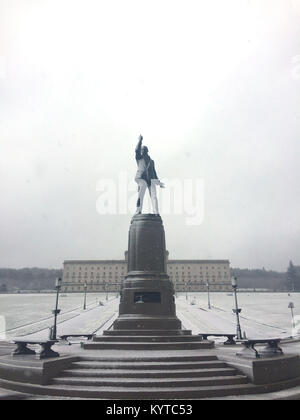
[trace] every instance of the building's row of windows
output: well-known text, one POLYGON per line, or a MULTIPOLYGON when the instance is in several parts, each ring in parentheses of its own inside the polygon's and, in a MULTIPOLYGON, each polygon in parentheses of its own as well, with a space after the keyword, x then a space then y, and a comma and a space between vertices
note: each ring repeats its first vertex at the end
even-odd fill
MULTIPOLYGON (((229 272, 220 273, 222 272, 214 273, 207 273, 209 272, 204 273, 200 272, 198 274, 200 277, 206 274, 206 275, 217 276, 221 277, 223 274, 223 276, 227 276, 229 272)), ((196 277, 197 275, 197 274, 193 273, 187 272, 189 273, 180 273, 176 272, 176 273, 169 272, 170 275, 179 276, 192 276, 196 277)), ((118 275, 123 276, 126 274, 124 272, 118 273, 114 273, 110 272, 108 273, 102 273, 101 275, 105 277, 106 275, 109 276, 114 276, 118 275)), ((89 273, 85 272, 84 277, 88 277, 88 276, 100 278, 100 274, 98 273, 95 275, 93 272, 89 273)), ((77 274, 79 277, 83 277, 82 272, 78 273, 73 272, 71 277, 75 277, 77 274)), ((70 277, 71 273, 67 272, 65 274, 66 277, 70 277)))
POLYGON ((179 274, 180 273, 170 273, 171 276, 182 277, 191 277, 196 278, 200 277, 201 278, 206 275, 206 276, 215 277, 228 277, 228 273, 217 273, 219 274, 211 273, 204 273, 196 274, 186 273, 188 274, 183 273, 179 274))
MULTIPOLYGON (((100 270, 100 268, 104 270, 108 269, 112 270, 113 269, 118 270, 119 268, 123 270, 124 269, 126 268, 126 265, 122 266, 121 267, 117 265, 113 267, 111 266, 108 267, 104 266, 100 265, 102 266, 94 267, 84 267, 85 270, 93 270, 95 269, 100 270)), ((65 268, 66 270, 75 269, 74 266, 68 267, 70 266, 66 266, 65 268)), ((80 265, 78 268, 79 272, 80 270, 81 272, 82 268, 80 265)))
POLYGON ((116 278, 113 279, 113 278, 107 280, 107 279, 94 280, 86 281, 85 279, 75 278, 67 279, 66 277, 65 281, 68 283, 72 283, 76 282, 81 283, 86 282, 89 284, 102 284, 111 283, 115 282, 120 283, 122 279, 116 278))
MULTIPOLYGON (((218 271, 198 270, 200 271, 195 270, 193 271, 188 271, 186 272, 190 274, 193 273, 201 273, 199 274, 206 273, 212 273, 217 274, 228 273, 229 270, 225 270, 222 272, 223 271, 218 271)), ((179 271, 166 270, 170 273, 181 274, 185 273, 185 272, 183 269, 181 272, 179 271)))
POLYGON ((171 271, 172 269, 177 270, 186 270, 184 269, 191 270, 195 269, 206 270, 227 270, 228 268, 228 266, 221 267, 207 266, 196 266, 192 267, 192 268, 188 266, 187 268, 186 266, 176 267, 168 266, 168 267, 171 271))
MULTIPOLYGON (((201 288, 206 288, 206 282, 187 282, 177 281, 173 282, 176 289, 188 290, 192 289, 201 288)), ((93 288, 101 288, 105 290, 114 286, 120 288, 122 282, 118 281, 112 282, 94 282, 87 283, 89 290, 93 288)), ((79 281, 75 282, 67 282, 63 283, 63 287, 78 287, 83 290, 84 285, 79 281)), ((214 281, 209 283, 213 288, 220 287, 231 287, 231 283, 221 283, 214 281)))
MULTIPOLYGON (((189 281, 187 282, 193 281, 200 282, 209 280, 213 281, 228 280, 229 282, 229 276, 225 275, 223 276, 185 276, 170 276, 170 279, 177 282, 180 281, 189 281)), ((74 276, 70 277, 66 274, 63 278, 67 281, 73 281, 78 280, 79 282, 84 281, 89 281, 93 282, 94 281, 98 283, 100 282, 113 281, 111 280, 120 281, 126 276, 110 276, 106 277, 104 276, 101 278, 97 276, 95 279, 92 275, 91 277, 85 276, 83 278, 79 276, 74 276)))
MULTIPOLYGON (((89 273, 85 273, 85 274, 86 275, 82 276, 80 272, 77 277, 85 277, 85 278, 89 276, 92 277, 100 278, 100 274, 97 274, 95 277, 93 273, 87 274, 89 273)), ((122 271, 122 273, 109 273, 108 272, 107 277, 118 276, 123 276, 125 275, 122 271)), ((65 277, 69 278, 70 277, 70 273, 66 272, 68 273, 65 273, 65 277)), ((72 277, 76 277, 77 275, 76 273, 72 273, 72 277)), ((106 273, 102 273, 102 276, 105 277, 106 277, 106 273)))
MULTIPOLYGON (((174 283, 178 283, 182 282, 184 283, 188 282, 203 283, 207 282, 216 283, 222 281, 226 282, 230 282, 230 275, 226 273, 227 274, 221 275, 208 275, 210 274, 202 275, 175 275, 170 273, 170 278, 174 283)), ((125 274, 113 275, 106 275, 104 274, 100 276, 99 275, 95 276, 92 275, 88 276, 89 275, 81 276, 80 274, 76 276, 74 275, 70 276, 69 273, 65 273, 63 277, 64 281, 71 282, 85 282, 92 283, 94 282, 99 284, 108 282, 112 283, 114 281, 119 283, 125 278, 125 274)))
MULTIPOLYGON (((109 270, 120 270, 118 269, 124 270, 128 267, 124 263, 124 266, 117 265, 113 266, 107 266, 100 265, 96 267, 92 266, 91 267, 87 266, 83 268, 81 266, 77 267, 71 266, 66 265, 65 268, 67 271, 73 269, 78 269, 79 271, 86 270, 84 271, 91 270, 98 270, 102 269, 104 270, 108 269, 109 270)), ((202 270, 228 270, 228 266, 208 266, 196 265, 192 267, 190 266, 184 266, 186 265, 172 267, 172 265, 168 265, 168 269, 173 270, 186 270, 184 269, 191 270, 199 269, 202 270)))
MULTIPOLYGON (((210 280, 218 280, 220 281, 221 279, 228 280, 230 279, 230 276, 226 274, 217 276, 215 275, 199 275, 201 276, 193 275, 174 275, 170 274, 170 279, 176 281, 180 279, 189 281, 193 280, 197 281, 210 280)), ((125 278, 125 274, 119 275, 109 275, 107 276, 103 275, 100 277, 99 275, 95 276, 92 275, 88 276, 89 275, 82 276, 78 275, 78 276, 74 275, 70 276, 67 272, 64 276, 64 279, 69 280, 69 279, 73 280, 78 279, 79 281, 84 280, 84 281, 93 280, 99 281, 100 280, 104 281, 109 280, 115 279, 118 280, 125 278)))
MULTIPOLYGON (((187 288, 183 285, 177 285, 175 289, 178 292, 183 292, 190 291, 188 292, 199 291, 206 291, 205 286, 197 284, 195 285, 191 285, 187 288)), ((101 292, 101 291, 105 292, 120 291, 120 285, 118 284, 113 284, 108 288, 104 288, 97 286, 89 285, 88 291, 96 291, 101 292)), ((64 292, 71 291, 84 291, 84 287, 76 285, 69 286, 63 285, 62 291, 64 292)), ((229 285, 222 285, 216 284, 211 291, 227 291, 232 289, 229 285)))
POLYGON ((206 279, 219 279, 217 280, 225 279, 225 280, 229 279, 230 276, 226 274, 222 275, 212 275, 208 274, 200 275, 175 275, 171 273, 169 273, 169 277, 172 279, 186 279, 190 280, 195 279, 199 280, 206 279))
MULTIPOLYGON (((168 268, 171 270, 174 269, 178 270, 182 269, 182 270, 186 269, 190 270, 192 269, 209 270, 213 269, 222 270, 222 269, 226 270, 228 269, 228 265, 227 267, 214 267, 206 266, 208 267, 202 266, 188 267, 184 266, 180 267, 173 267, 169 265, 168 264, 168 268)), ((112 270, 113 269, 118 270, 119 268, 121 269, 125 269, 126 267, 127 266, 122 267, 118 266, 112 267, 99 266, 95 268, 93 267, 86 267, 83 269, 88 270, 98 270, 102 269, 104 270, 108 269, 112 270)), ((65 269, 68 270, 73 269, 77 269, 80 271, 82 271, 82 267, 66 266, 65 269)))
MULTIPOLYGON (((124 269, 121 269, 122 272, 124 272, 124 269)), ((69 273, 69 270, 66 270, 67 273, 69 273)), ((83 273, 81 271, 80 270, 79 274, 83 273)), ((88 273, 88 271, 85 271, 85 273, 88 273)), ((109 273, 112 273, 112 271, 109 271, 109 273)), ((73 271, 74 274, 76 271, 73 271)), ((93 273, 93 271, 90 272, 93 273)))
MULTIPOLYGON (((118 291, 121 289, 117 286, 113 286, 115 287, 111 287, 109 290, 96 288, 95 289, 91 288, 90 290, 99 291, 109 292, 114 291, 118 291)), ((70 291, 81 291, 85 290, 81 287, 71 286, 72 287, 67 287, 63 288, 63 292, 70 291)))
MULTIPOLYGON (((174 282, 172 283, 181 284, 179 283, 188 284, 200 284, 213 283, 215 284, 220 282, 220 279, 212 279, 206 278, 208 279, 200 279, 200 281, 194 280, 196 279, 191 280, 179 279, 170 279, 174 282)), ((229 284, 229 281, 225 282, 228 284, 229 284)), ((226 281, 226 279, 223 280, 226 281)))

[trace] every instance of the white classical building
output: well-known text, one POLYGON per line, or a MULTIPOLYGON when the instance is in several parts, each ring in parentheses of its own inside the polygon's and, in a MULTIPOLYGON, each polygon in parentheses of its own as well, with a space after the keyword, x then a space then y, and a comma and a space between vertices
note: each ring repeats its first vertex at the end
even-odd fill
MULTIPOLYGON (((62 292, 82 292, 86 283, 88 292, 120 292, 122 279, 127 275, 127 251, 124 260, 64 260, 62 292)), ((228 260, 169 260, 167 257, 167 273, 172 281, 177 292, 198 292, 207 290, 208 283, 211 291, 231 291, 230 264, 228 260)))

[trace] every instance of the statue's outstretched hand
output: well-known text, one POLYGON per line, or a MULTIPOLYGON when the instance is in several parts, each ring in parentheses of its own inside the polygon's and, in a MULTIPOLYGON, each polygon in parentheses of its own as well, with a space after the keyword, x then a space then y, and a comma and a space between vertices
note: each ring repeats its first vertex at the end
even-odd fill
POLYGON ((139 137, 139 142, 142 142, 143 138, 143 136, 141 134, 139 137))
POLYGON ((165 188, 165 184, 161 182, 159 182, 159 186, 162 188, 165 188))

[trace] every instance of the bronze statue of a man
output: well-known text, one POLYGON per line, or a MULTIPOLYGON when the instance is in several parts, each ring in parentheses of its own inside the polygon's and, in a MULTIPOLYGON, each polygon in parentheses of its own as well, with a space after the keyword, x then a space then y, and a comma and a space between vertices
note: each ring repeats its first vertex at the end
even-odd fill
POLYGON ((164 184, 159 180, 156 173, 154 161, 150 157, 148 153, 148 149, 146 146, 142 146, 143 137, 140 134, 138 143, 135 150, 135 155, 138 168, 135 179, 138 185, 138 196, 136 214, 141 214, 143 205, 144 196, 147 188, 148 188, 151 199, 154 214, 159 214, 157 197, 156 190, 156 186, 158 185, 162 188, 164 188, 164 184))

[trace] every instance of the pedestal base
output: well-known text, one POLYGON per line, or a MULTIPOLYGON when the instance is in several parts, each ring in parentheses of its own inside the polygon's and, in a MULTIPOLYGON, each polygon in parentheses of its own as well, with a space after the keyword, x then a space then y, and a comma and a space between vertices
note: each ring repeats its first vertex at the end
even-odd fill
POLYGON ((174 287, 172 282, 166 273, 166 260, 165 235, 161 217, 156 215, 148 214, 133 216, 129 233, 128 256, 128 273, 122 284, 121 297, 118 319, 114 323, 113 330, 171 330, 175 331, 181 329, 181 321, 176 317, 174 291, 174 287))

